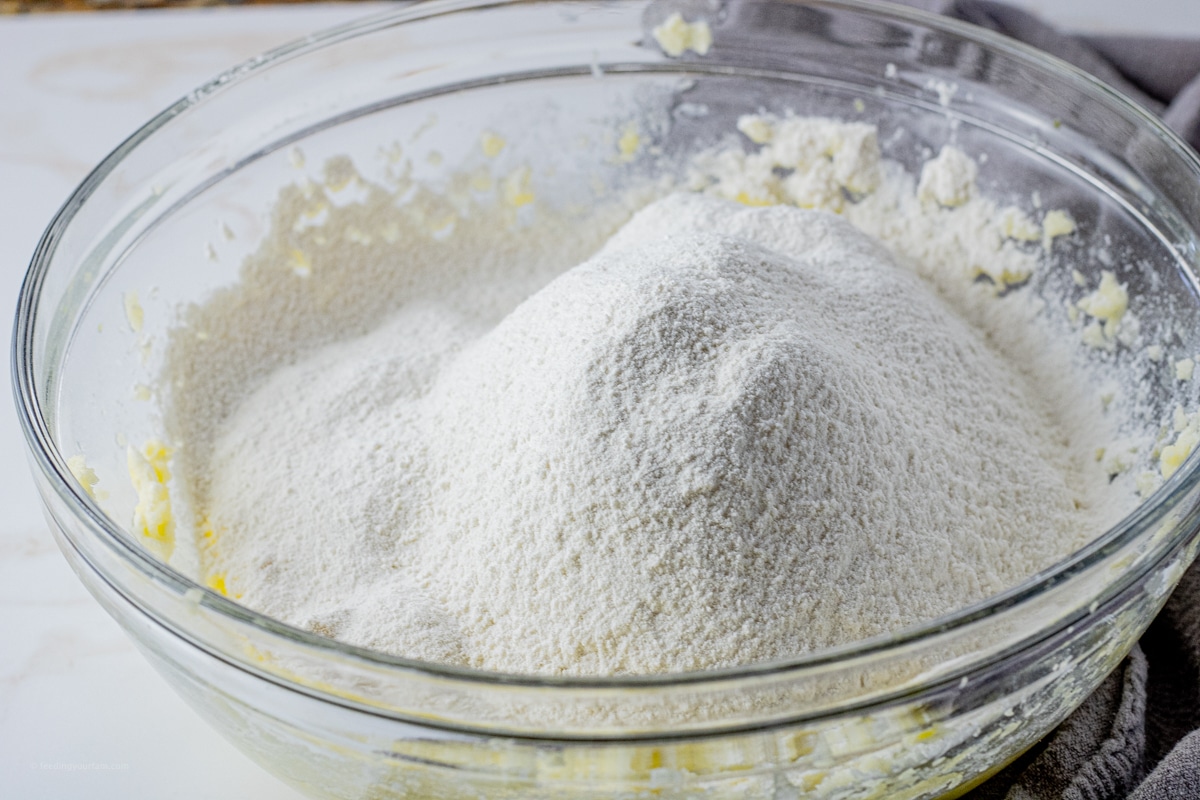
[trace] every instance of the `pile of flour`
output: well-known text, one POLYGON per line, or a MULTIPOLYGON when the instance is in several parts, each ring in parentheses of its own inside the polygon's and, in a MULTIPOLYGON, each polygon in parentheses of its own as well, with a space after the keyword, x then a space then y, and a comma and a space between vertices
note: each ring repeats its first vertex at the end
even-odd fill
POLYGON ((1007 356, 876 241, 833 214, 782 206, 751 208, 706 195, 671 195, 642 210, 593 257, 542 286, 498 320, 471 310, 491 306, 489 283, 467 284, 451 299, 419 296, 371 332, 315 348, 272 372, 214 426, 197 484, 200 509, 220 544, 211 557, 235 597, 254 609, 342 640, 417 658, 511 672, 588 675, 696 670, 786 657, 902 628, 989 596, 1048 566, 1111 524, 1122 511, 1093 455, 1107 433, 1081 421, 1079 384, 1035 349, 1007 356))

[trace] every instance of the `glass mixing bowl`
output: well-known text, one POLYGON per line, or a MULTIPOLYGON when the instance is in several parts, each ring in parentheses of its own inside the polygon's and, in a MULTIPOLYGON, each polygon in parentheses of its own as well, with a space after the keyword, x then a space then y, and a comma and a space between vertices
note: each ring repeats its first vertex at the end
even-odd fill
MULTIPOLYGON (((1180 352, 1200 352, 1195 266, 1200 230, 1200 160, 1151 116, 1087 75, 1029 48, 974 28, 900 7, 864 2, 488 2, 438 0, 316 35, 229 71, 150 121, 92 172, 49 225, 19 297, 13 352, 16 394, 36 479, 56 540, 82 581, 181 695, 221 732, 281 778, 316 798, 931 797, 959 794, 1000 768, 1053 728, 1120 662, 1197 553, 1200 463, 1193 457, 1132 515, 1062 562, 1005 593, 918 628, 788 661, 710 672, 626 678, 561 679, 487 673, 407 660, 349 646, 259 615, 160 561, 126 530, 137 497, 123 482, 126 444, 159 435, 162 421, 153 401, 131 388, 158 379, 165 337, 186 306, 237 280, 240 258, 258 246, 279 187, 296 182, 300 144, 311 165, 345 152, 364 163, 399 141, 418 180, 440 181, 445 165, 467 163, 485 129, 508 139, 499 161, 513 168, 528 162, 542 202, 586 203, 592 183, 618 189, 647 164, 614 156, 622 124, 636 121, 644 151, 663 164, 727 135, 739 114, 762 109, 862 119, 879 124, 885 155, 914 169, 952 135, 967 152, 989 154, 985 191, 1000 199, 1031 196, 1070 210, 1081 231, 1065 255, 1092 282, 1104 264, 1089 246, 1103 240, 1144 324, 1180 352), (710 21, 715 41, 706 55, 666 56, 649 32, 674 11, 710 21), (67 459, 83 452, 109 494, 98 503, 73 479, 67 459), (140 287, 141 330, 131 333, 123 299, 140 287)), ((1167 417, 1179 390, 1146 378, 1150 405, 1167 417)), ((1146 364, 1122 350, 1105 357, 1112 370, 1134 374, 1146 364)))

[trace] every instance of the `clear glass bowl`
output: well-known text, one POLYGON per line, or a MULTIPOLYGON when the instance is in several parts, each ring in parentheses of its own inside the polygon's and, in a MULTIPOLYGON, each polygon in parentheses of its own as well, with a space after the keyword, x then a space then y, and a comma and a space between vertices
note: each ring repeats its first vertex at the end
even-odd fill
MULTIPOLYGON (((58 543, 81 579, 183 697, 220 731, 279 777, 318 798, 933 797, 960 793, 1003 766, 1060 722, 1120 662, 1196 555, 1200 473, 1193 457, 1147 503, 1082 551, 1009 592, 919 628, 781 663, 702 673, 619 679, 547 679, 446 668, 344 645, 257 615, 158 561, 124 529, 136 497, 107 476, 124 474, 124 442, 148 439, 162 426, 154 405, 133 400, 131 386, 152 382, 161 366, 163 338, 185 305, 237 280, 237 262, 261 239, 275 193, 297 175, 288 153, 299 142, 313 164, 338 153, 362 154, 401 140, 424 178, 438 180, 433 146, 447 164, 463 161, 483 130, 497 130, 511 142, 503 158, 536 163, 539 196, 570 203, 592 176, 618 187, 637 167, 614 163, 611 147, 569 148, 574 135, 610 142, 620 122, 635 118, 664 162, 719 139, 742 113, 762 109, 865 119, 880 124, 886 155, 914 168, 953 133, 962 148, 990 154, 986 192, 998 198, 1027 198, 1035 186, 1047 203, 1070 209, 1082 232, 1072 263, 1093 280, 1101 267, 1086 244, 1100 241, 1131 260, 1119 268, 1143 320, 1184 350, 1200 351, 1195 265, 1200 226, 1200 160, 1146 112, 1069 66, 995 35, 906 9, 867 2, 631 2, 430 2, 400 9, 287 46, 221 75, 148 123, 95 169, 53 220, 37 251, 20 297, 13 351, 15 387, 36 480, 58 543), (707 56, 666 57, 647 32, 674 10, 710 20, 716 41, 707 56), (71 476, 66 458, 84 452, 110 492, 102 510, 71 476), (124 324, 122 296, 141 286, 146 325, 136 339, 124 324), (435 141, 410 141, 436 116, 435 141), (229 223, 237 239, 215 238, 218 219, 229 223), (221 260, 202 258, 215 239, 221 260)), ((1150 391, 1165 415, 1174 395, 1157 383, 1150 391)), ((1137 370, 1132 358, 1116 355, 1113 370, 1137 370)))

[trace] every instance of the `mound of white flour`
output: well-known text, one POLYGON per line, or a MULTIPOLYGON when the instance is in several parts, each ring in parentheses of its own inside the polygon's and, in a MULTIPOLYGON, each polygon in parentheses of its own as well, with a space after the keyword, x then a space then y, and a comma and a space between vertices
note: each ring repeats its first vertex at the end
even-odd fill
POLYGON ((902 628, 996 593, 1054 562, 1112 522, 1104 475, 1093 462, 1094 444, 1063 422, 1073 412, 945 304, 927 283, 895 263, 886 248, 832 214, 781 206, 752 209, 701 195, 674 195, 645 208, 591 260, 561 275, 494 324, 471 317, 468 303, 413 302, 378 330, 319 349, 274 373, 218 427, 207 476, 205 512, 221 543, 217 563, 243 604, 346 641, 420 658, 513 672, 604 674, 692 670, 781 658, 902 628))

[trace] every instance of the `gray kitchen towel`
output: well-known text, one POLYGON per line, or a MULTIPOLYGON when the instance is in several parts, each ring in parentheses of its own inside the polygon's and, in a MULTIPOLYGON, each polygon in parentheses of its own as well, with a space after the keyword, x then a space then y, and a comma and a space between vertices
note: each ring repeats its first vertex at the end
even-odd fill
MULTIPOLYGON (((1069 36, 1022 9, 992 0, 899 0, 909 5, 948 15, 1011 37, 1048 52, 1098 77, 1156 113, 1187 142, 1200 151, 1200 41, 1165 37, 1129 36, 1069 36)), ((1200 15, 1200 2, 1196 2, 1196 13, 1200 15)))
MULTIPOLYGON (((970 800, 1200 800, 1200 566, 1190 568, 1163 611, 1125 661, 1080 708, 1044 740, 988 782, 965 796, 970 800)), ((1030 14, 1002 3, 985 0, 903 0, 910 5, 941 13, 1002 33, 1053 54, 1101 78, 1157 114, 1186 141, 1200 151, 1200 41, 1132 36, 1073 37, 1030 14)))
POLYGON ((1122 665, 1053 733, 990 781, 966 796, 971 800, 1169 800, 1200 798, 1200 566, 1188 570, 1166 607, 1122 665))

